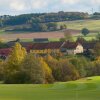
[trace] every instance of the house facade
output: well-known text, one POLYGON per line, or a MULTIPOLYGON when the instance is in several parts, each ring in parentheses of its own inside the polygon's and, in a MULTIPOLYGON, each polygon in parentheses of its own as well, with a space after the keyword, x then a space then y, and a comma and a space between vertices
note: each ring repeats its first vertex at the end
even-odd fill
POLYGON ((61 47, 61 51, 66 54, 68 55, 72 55, 79 54, 84 52, 84 48, 83 47, 80 43, 74 42, 65 42, 65 44, 61 47))
POLYGON ((80 43, 72 42, 52 42, 48 43, 35 43, 31 46, 30 51, 31 53, 38 54, 60 54, 63 53, 61 54, 74 55, 79 53, 83 53, 84 51, 83 47, 80 43))
POLYGON ((36 54, 57 54, 61 53, 60 49, 63 43, 64 42, 52 42, 48 43, 34 43, 30 49, 30 52, 36 54))

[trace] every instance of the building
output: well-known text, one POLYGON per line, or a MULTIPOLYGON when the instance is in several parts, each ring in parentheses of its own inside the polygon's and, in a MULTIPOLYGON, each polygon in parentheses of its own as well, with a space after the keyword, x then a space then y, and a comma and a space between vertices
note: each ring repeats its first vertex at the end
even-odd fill
POLYGON ((32 42, 39 43, 44 43, 49 42, 48 38, 36 38, 32 40, 34 41, 32 42))
POLYGON ((11 52, 12 49, 10 48, 3 48, 5 49, 0 49, 0 58, 2 59, 6 59, 7 56, 8 58, 8 56, 11 52))
POLYGON ((65 42, 63 46, 61 47, 61 51, 66 54, 68 55, 72 55, 79 54, 84 52, 84 48, 83 47, 80 43, 74 42, 67 42, 69 41, 65 42))
POLYGON ((68 55, 72 55, 73 54, 74 55, 79 53, 83 53, 83 47, 80 43, 72 42, 51 42, 49 43, 35 43, 31 46, 30 51, 31 52, 37 54, 58 54, 63 53, 68 55))
POLYGON ((37 54, 53 54, 53 53, 57 54, 61 52, 60 49, 63 44, 63 42, 51 42, 49 43, 35 43, 31 46, 30 51, 31 52, 37 54))

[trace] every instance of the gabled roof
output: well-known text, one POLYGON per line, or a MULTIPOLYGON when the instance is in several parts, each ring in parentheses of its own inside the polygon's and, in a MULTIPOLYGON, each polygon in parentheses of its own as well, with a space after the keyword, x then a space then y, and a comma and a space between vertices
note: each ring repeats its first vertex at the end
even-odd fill
POLYGON ((60 49, 61 45, 62 47, 63 42, 51 42, 49 43, 34 43, 30 49, 38 50, 49 49, 60 49))
POLYGON ((63 42, 51 42, 47 44, 46 48, 49 49, 57 49, 61 48, 61 47, 63 44, 63 42))
POLYGON ((71 49, 75 49, 79 43, 75 42, 71 42, 67 41, 68 42, 65 42, 63 46, 62 47, 62 48, 71 49))

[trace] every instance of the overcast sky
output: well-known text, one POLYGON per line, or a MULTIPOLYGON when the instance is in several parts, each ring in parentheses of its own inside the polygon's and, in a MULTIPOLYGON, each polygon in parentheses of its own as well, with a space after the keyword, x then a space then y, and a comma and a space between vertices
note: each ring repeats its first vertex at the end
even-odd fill
POLYGON ((37 13, 46 12, 50 12, 63 11, 61 10, 66 11, 79 11, 90 12, 88 13, 92 12, 92 8, 94 8, 94 11, 99 11, 100 9, 100 0, 0 0, 0 15, 9 14, 13 15, 25 13, 37 13))

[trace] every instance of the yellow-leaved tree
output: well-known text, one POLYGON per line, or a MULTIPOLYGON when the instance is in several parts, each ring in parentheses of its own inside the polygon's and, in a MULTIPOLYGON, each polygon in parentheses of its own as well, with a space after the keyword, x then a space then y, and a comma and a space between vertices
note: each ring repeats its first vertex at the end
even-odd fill
POLYGON ((6 60, 5 62, 5 66, 4 69, 5 67, 4 74, 5 77, 4 80, 5 78, 4 82, 7 83, 17 83, 17 81, 15 77, 17 77, 17 76, 19 72, 20 66, 25 57, 27 53, 25 49, 26 48, 24 48, 19 44, 21 43, 16 43, 14 47, 12 47, 12 51, 9 56, 6 60))
POLYGON ((43 67, 45 75, 45 83, 53 83, 54 79, 52 75, 52 70, 51 69, 42 57, 38 58, 40 59, 41 66, 43 67))

